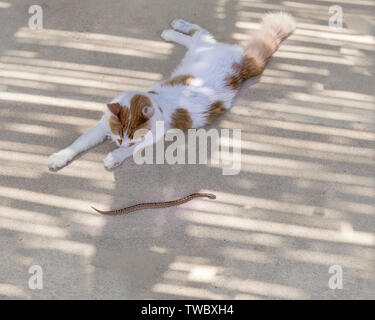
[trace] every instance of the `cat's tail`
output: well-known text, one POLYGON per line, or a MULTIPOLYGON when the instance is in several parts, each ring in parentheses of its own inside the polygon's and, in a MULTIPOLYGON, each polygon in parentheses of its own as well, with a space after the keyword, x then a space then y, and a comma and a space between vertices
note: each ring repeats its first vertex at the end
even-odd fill
POLYGON ((296 30, 296 25, 291 15, 283 12, 279 12, 277 13, 268 13, 263 17, 260 29, 253 34, 246 47, 244 53, 246 68, 247 78, 260 74, 265 66, 268 60, 278 48, 281 42, 296 30))

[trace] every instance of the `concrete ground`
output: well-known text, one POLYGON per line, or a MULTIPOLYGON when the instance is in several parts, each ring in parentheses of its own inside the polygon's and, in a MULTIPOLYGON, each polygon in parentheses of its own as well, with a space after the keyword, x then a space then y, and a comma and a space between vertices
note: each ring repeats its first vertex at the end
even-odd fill
POLYGON ((44 28, 41 32, 28 29, 29 8, 36 0, 6 0, 0 2, 0 285, 0 298, 43 299, 103 299, 225 298, 230 299, 375 299, 374 265, 375 255, 375 83, 374 79, 375 35, 375 2, 371 0, 335 0, 344 10, 344 30, 328 28, 330 1, 216 0, 175 1, 171 0, 52 0, 39 2, 43 9, 44 28), (184 48, 162 41, 160 34, 174 18, 180 18, 197 23, 208 29, 221 41, 235 43, 246 38, 246 34, 257 27, 263 12, 285 10, 297 19, 298 29, 273 57, 263 75, 244 87, 231 110, 211 126, 217 128, 242 128, 242 168, 238 175, 224 176, 220 165, 136 165, 131 158, 113 171, 105 171, 102 160, 114 147, 108 142, 86 153, 58 172, 50 172, 47 167, 48 156, 69 144, 99 119, 103 105, 118 93, 130 89, 147 89, 153 82, 168 76, 184 55, 184 48), (90 204, 105 209, 123 207, 145 201, 171 200, 200 190, 217 194, 217 200, 196 200, 175 208, 144 211, 121 217, 102 217, 91 210, 90 204), (43 271, 43 290, 29 289, 29 267, 40 265, 43 271), (333 291, 328 284, 331 276, 340 276, 341 267, 344 287, 333 291))

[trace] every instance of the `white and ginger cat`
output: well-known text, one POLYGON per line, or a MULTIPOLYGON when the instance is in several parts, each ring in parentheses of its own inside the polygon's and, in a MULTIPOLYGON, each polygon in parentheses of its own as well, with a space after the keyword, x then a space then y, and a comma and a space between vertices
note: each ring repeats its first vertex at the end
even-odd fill
POLYGON ((172 74, 169 80, 155 84, 146 92, 131 91, 122 93, 108 105, 101 120, 93 127, 81 136, 68 147, 52 155, 48 161, 49 168, 55 170, 64 166, 78 154, 100 143, 109 137, 117 144, 118 148, 107 155, 104 161, 105 167, 109 169, 121 164, 125 159, 131 156, 139 143, 143 142, 144 146, 155 143, 161 138, 156 136, 156 121, 164 121, 164 132, 172 128, 184 129, 201 127, 213 121, 229 109, 235 96, 244 82, 248 79, 261 73, 269 59, 279 46, 281 42, 295 30, 295 24, 291 16, 281 12, 265 15, 262 21, 261 28, 251 36, 246 48, 236 45, 218 43, 209 32, 197 25, 181 20, 174 20, 171 25, 173 29, 163 31, 161 37, 167 41, 172 41, 187 47, 187 52, 181 63, 172 74), (142 141, 136 133, 139 128, 147 132, 142 141), (144 141, 150 141, 145 145, 144 141))

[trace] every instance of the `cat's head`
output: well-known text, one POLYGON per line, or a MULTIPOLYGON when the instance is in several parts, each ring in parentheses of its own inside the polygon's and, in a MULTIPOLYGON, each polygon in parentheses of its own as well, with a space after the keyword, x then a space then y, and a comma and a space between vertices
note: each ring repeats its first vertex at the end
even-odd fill
POLYGON ((150 121, 155 113, 155 107, 152 102, 152 100, 147 94, 134 93, 130 93, 122 97, 121 103, 113 103, 106 105, 112 114, 109 119, 110 129, 118 145, 129 146, 133 144, 132 140, 137 140, 143 136, 144 136, 151 127, 150 121))

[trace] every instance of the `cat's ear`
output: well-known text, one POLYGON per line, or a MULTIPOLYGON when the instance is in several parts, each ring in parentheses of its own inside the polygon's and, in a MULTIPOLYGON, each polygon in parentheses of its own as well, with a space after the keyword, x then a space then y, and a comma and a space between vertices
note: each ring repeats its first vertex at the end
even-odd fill
POLYGON ((120 113, 121 109, 121 105, 118 103, 110 103, 112 104, 107 104, 108 109, 116 116, 118 116, 120 113))
POLYGON ((151 106, 144 106, 142 109, 142 113, 145 118, 149 119, 153 116, 155 111, 153 107, 151 106))

